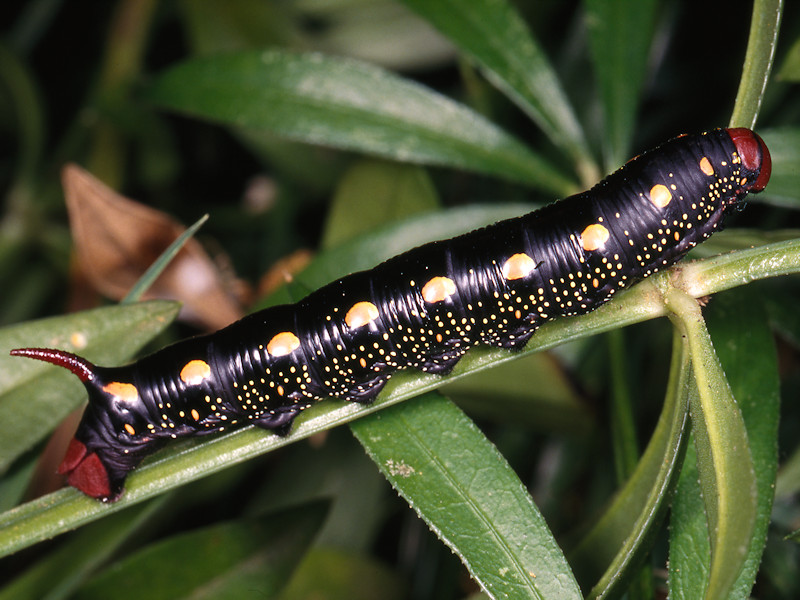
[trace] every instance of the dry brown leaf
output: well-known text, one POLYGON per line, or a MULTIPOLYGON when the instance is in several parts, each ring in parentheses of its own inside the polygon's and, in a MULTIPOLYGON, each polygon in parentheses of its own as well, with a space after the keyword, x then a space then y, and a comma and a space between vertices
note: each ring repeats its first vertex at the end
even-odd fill
POLYGON ((280 259, 261 277, 258 287, 258 297, 264 297, 270 294, 283 285, 293 279, 294 275, 303 270, 311 261, 314 255, 310 250, 304 249, 300 249, 280 259))
MULTIPOLYGON (((163 213, 120 195, 83 169, 72 163, 63 168, 62 176, 73 239, 79 260, 93 286, 103 294, 114 299, 122 299, 145 271, 158 257, 186 228, 163 213)), ((210 329, 218 329, 240 318, 243 312, 228 292, 219 272, 200 244, 192 238, 182 249, 146 294, 145 298, 167 298, 181 300, 185 306, 180 316, 210 329)))

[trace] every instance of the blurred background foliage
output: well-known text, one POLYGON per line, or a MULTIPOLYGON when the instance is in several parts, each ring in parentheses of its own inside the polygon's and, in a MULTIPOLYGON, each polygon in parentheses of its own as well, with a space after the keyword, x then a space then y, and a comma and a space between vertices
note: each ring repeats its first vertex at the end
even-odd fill
MULTIPOLYGON (((320 248, 331 249, 395 221, 423 215, 410 229, 425 229, 424 215, 446 208, 479 205, 514 212, 588 186, 627 158, 674 135, 727 125, 739 83, 750 26, 751 6, 676 1, 613 3, 546 0, 512 3, 543 50, 574 113, 573 130, 511 97, 502 82, 494 87, 455 42, 422 18, 425 3, 372 0, 140 0, 96 1, 31 0, 0 5, 0 186, 4 203, 0 226, 0 325, 95 307, 125 294, 100 284, 130 267, 129 286, 166 244, 144 224, 130 225, 126 196, 157 210, 158 232, 211 215, 198 237, 211 282, 195 300, 218 316, 225 305, 235 314, 307 292, 304 281, 270 296, 320 248), (545 160, 552 176, 524 180, 495 167, 448 163, 444 150, 425 168, 406 163, 402 151, 376 150, 367 158, 354 138, 312 145, 313 137, 251 128, 202 114, 203 86, 185 85, 185 99, 163 91, 170 67, 188 60, 269 48, 353 58, 388 70, 466 106, 532 149, 529 161, 545 160), (588 32, 611 22, 619 7, 638 13, 619 20, 619 57, 597 64, 602 38, 588 32), (61 169, 74 162, 98 181, 69 171, 82 216, 67 212, 61 169), (142 234, 132 250, 99 274, 86 271, 127 243, 128 233, 142 234), (84 209, 92 194, 112 209, 84 209), (103 243, 110 224, 128 232, 103 243), (604 67, 629 66, 602 76, 604 67)), ((282 590, 282 598, 306 598, 318 587, 332 597, 460 598, 479 591, 457 559, 395 495, 349 433, 340 429, 228 470, 77 532, 68 548, 94 548, 91 557, 57 556, 58 546, 38 546, 5 560, 1 577, 31 597, 106 596, 110 586, 137 595, 152 587, 173 598, 183 593, 153 579, 122 584, 121 575, 97 567, 146 546, 151 554, 116 568, 140 574, 184 551, 148 543, 207 526, 209 539, 187 539, 177 548, 196 548, 196 566, 215 582, 207 594, 241 591, 238 569, 214 569, 214 551, 202 556, 203 544, 217 541, 236 566, 271 564, 270 580, 251 584, 282 590), (282 541, 283 552, 246 546, 241 524, 220 524, 244 515, 254 520, 244 529, 282 541), (64 570, 73 564, 73 577, 48 579, 48 569, 64 570), (255 517, 267 508, 284 510, 277 519, 255 517), (291 521, 299 526, 288 533, 279 525, 291 521)), ((600 509, 628 468, 616 465, 608 431, 613 348, 620 339, 596 337, 470 381, 453 383, 450 393, 476 419, 526 484, 559 541, 569 538, 600 509), (533 410, 529 398, 531 380, 538 382, 533 410)), ((799 594, 797 543, 782 538, 800 527, 797 390, 800 382, 796 281, 760 283, 746 301, 766 306, 775 325, 783 398, 780 444, 783 468, 756 597, 793 598, 799 594)), ((800 8, 793 2, 785 6, 775 65, 757 123, 776 156, 774 185, 728 225, 768 231, 798 227, 800 80, 800 8)), ((669 326, 663 319, 626 330, 619 361, 636 401, 630 417, 643 447, 658 418, 668 369, 669 326)), ((648 583, 631 583, 631 597, 658 597, 665 588, 666 533, 660 533, 649 558, 648 583)), ((157 344, 221 326, 210 316, 186 310, 182 324, 163 335, 157 344)), ((40 444, 9 472, 26 474, 21 488, 47 489, 54 484, 31 475, 40 444)), ((191 286, 177 275, 155 295, 181 298, 191 307, 191 286)), ((748 246, 750 239, 741 234, 708 246, 707 252, 748 246)), ((441 222, 427 228, 433 237, 447 229, 441 222)), ((559 119, 556 92, 548 109, 559 119)), ((61 458, 54 450, 42 473, 61 458)))

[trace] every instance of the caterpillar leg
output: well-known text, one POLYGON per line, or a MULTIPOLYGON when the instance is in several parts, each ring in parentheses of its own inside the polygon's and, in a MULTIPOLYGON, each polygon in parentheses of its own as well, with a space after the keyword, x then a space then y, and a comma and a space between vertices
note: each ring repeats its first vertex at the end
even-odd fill
POLYGON ((454 347, 447 352, 440 355, 431 357, 419 367, 424 372, 433 374, 446 375, 450 373, 465 353, 467 349, 454 347))
POLYGON ((361 404, 368 405, 372 403, 383 388, 387 382, 390 376, 383 372, 371 380, 359 384, 352 389, 348 391, 347 395, 341 397, 345 400, 361 404))
POLYGON ((257 419, 252 420, 253 424, 261 428, 273 431, 278 435, 283 437, 289 434, 294 420, 302 410, 298 408, 291 408, 274 414, 267 414, 257 419))

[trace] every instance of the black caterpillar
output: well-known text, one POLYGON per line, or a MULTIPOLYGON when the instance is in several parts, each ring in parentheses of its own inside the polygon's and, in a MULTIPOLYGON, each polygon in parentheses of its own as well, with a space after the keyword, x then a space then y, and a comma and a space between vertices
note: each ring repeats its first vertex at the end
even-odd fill
POLYGON ((39 359, 67 368, 83 380, 90 402, 58 472, 68 474, 68 483, 92 497, 112 502, 120 497, 127 473, 170 438, 206 434, 249 422, 286 435, 295 416, 318 400, 330 396, 367 404, 374 399, 394 371, 410 367, 431 373, 448 373, 467 350, 478 343, 519 350, 544 321, 557 317, 587 313, 607 301, 615 292, 674 263, 721 226, 725 215, 749 193, 764 189, 771 172, 770 154, 760 137, 748 129, 735 128, 676 138, 634 159, 590 190, 518 218, 507 220, 452 239, 427 244, 390 259, 371 270, 353 274, 326 285, 295 304, 272 307, 245 318, 212 335, 181 341, 125 367, 103 368, 62 350, 30 348, 13 350, 11 354, 39 359))

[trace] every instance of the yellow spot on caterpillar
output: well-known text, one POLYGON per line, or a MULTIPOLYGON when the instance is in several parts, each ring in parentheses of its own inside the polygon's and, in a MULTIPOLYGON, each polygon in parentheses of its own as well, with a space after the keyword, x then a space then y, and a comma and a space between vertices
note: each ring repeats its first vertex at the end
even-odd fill
POLYGON ((661 184, 657 184, 650 189, 650 200, 656 207, 663 208, 669 204, 672 198, 672 194, 667 187, 661 184))
POLYGON ((192 409, 191 411, 191 415, 192 417, 195 421, 199 421, 200 420, 200 416, 198 411, 196 409, 192 409))
POLYGON ((359 363, 362 368, 366 368, 367 364, 365 358, 361 357, 363 358, 360 358, 359 363))
POLYGON ((504 278, 508 280, 514 280, 523 278, 530 274, 536 267, 535 261, 529 256, 523 253, 513 254, 503 265, 502 270, 504 278))
POLYGON ((180 379, 188 385, 199 385, 210 376, 211 372, 210 366, 204 360, 191 360, 183 367, 180 373, 180 379))
POLYGON ((110 382, 102 388, 104 392, 114 396, 117 398, 126 402, 133 403, 138 401, 138 393, 137 389, 133 384, 120 382, 110 382))
POLYGON ((422 295, 424 300, 428 303, 436 303, 445 300, 454 294, 456 290, 455 282, 447 277, 434 277, 428 281, 422 289, 422 295))
POLYGON ((300 346, 300 340, 293 332, 285 331, 277 334, 271 339, 267 345, 267 350, 270 355, 278 357, 289 354, 295 350, 300 346))
POLYGON ((353 305, 347 313, 345 317, 345 323, 352 329, 361 327, 375 320, 379 315, 378 308, 370 302, 362 301, 353 305))
POLYGON ((711 176, 715 173, 713 167, 707 157, 703 157, 700 161, 699 164, 701 171, 707 176, 711 176))
POLYGON ((587 251, 593 251, 602 247, 608 239, 610 234, 607 228, 598 224, 591 224, 584 229, 580 237, 580 243, 582 248, 587 251))
POLYGON ((127 423, 124 426, 124 428, 128 434, 133 435, 135 435, 135 430, 133 426, 127 423))

